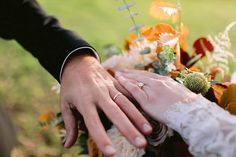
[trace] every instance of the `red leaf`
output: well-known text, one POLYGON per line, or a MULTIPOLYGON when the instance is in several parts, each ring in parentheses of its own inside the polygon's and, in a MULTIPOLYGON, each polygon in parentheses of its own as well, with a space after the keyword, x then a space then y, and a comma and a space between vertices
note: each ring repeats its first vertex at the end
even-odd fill
POLYGON ((180 55, 181 63, 186 66, 186 65, 192 58, 192 56, 191 58, 187 52, 185 52, 181 47, 180 51, 180 55))
POLYGON ((210 41, 206 38, 204 37, 202 37, 198 39, 194 42, 193 47, 195 49, 195 53, 197 54, 201 54, 203 58, 206 54, 206 51, 212 52, 214 51, 214 47, 210 41))

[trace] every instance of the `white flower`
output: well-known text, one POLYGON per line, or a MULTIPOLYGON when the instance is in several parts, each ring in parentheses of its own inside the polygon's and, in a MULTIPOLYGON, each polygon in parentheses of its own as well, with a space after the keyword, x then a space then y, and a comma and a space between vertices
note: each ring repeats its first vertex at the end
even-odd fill
POLYGON ((108 135, 110 138, 117 152, 116 153, 115 157, 142 157, 145 153, 144 149, 141 149, 137 148, 128 142, 128 141, 118 130, 118 129, 113 126, 112 128, 107 131, 108 135))
POLYGON ((224 31, 215 36, 208 36, 209 41, 211 42, 214 47, 214 51, 213 53, 207 52, 208 62, 207 61, 207 65, 208 66, 204 65, 205 72, 209 72, 212 70, 208 68, 216 68, 217 67, 220 72, 221 70, 222 75, 224 76, 225 72, 227 74, 229 71, 229 64, 228 60, 231 59, 236 60, 234 54, 230 51, 231 47, 231 43, 229 35, 231 29, 236 25, 236 21, 233 21, 226 27, 224 31), (205 68, 206 66, 207 68, 205 68))
POLYGON ((110 68, 118 70, 123 69, 135 69, 135 67, 141 64, 142 64, 143 67, 153 62, 156 58, 156 52, 157 43, 155 42, 149 42, 145 40, 143 41, 138 43, 138 47, 137 45, 134 46, 130 46, 130 50, 129 51, 119 55, 115 55, 108 59, 102 64, 104 68, 108 69, 110 68), (139 53, 146 47, 150 48, 151 52, 148 54, 143 55, 139 53))
POLYGON ((175 35, 171 33, 161 33, 159 36, 160 40, 159 38, 159 41, 158 41, 160 45, 164 46, 168 45, 173 48, 178 44, 179 40, 179 34, 175 35))
POLYGON ((169 7, 160 6, 159 8, 162 9, 164 13, 170 16, 177 14, 178 14, 178 9, 177 8, 169 7))

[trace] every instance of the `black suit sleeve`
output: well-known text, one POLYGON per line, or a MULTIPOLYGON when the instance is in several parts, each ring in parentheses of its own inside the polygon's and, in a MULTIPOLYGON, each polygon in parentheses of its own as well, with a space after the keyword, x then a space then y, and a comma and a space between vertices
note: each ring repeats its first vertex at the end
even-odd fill
POLYGON ((38 59, 41 65, 49 72, 59 81, 61 67, 65 59, 70 52, 75 49, 81 47, 91 47, 88 43, 78 36, 77 36, 72 32, 61 27, 58 21, 53 17, 49 16, 43 11, 35 0, 0 0, 0 36, 7 39, 15 39, 19 43, 34 56, 38 59))

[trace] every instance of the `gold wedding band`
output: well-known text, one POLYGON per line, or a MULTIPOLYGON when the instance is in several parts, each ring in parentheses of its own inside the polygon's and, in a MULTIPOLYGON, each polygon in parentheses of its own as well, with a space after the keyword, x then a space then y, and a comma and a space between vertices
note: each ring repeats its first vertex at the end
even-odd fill
POLYGON ((140 89, 144 89, 143 88, 145 84, 141 82, 139 82, 136 84, 140 89))
POLYGON ((118 96, 123 95, 122 93, 117 93, 113 98, 114 102, 115 100, 118 96))

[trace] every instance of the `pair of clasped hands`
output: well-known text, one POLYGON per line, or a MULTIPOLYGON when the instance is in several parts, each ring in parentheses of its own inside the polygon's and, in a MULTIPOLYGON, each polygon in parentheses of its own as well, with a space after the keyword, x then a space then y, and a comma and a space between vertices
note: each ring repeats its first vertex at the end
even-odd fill
POLYGON ((144 135, 148 135, 152 132, 152 128, 150 124, 138 110, 130 100, 134 100, 138 102, 144 111, 152 117, 157 120, 165 123, 165 119, 164 112, 173 104, 186 98, 186 95, 194 96, 194 94, 170 78, 143 71, 139 71, 127 70, 115 73, 115 78, 108 73, 94 57, 87 55, 77 55, 79 56, 72 57, 65 67, 62 77, 60 98, 61 110, 65 124, 67 134, 63 141, 64 147, 68 148, 74 144, 78 135, 78 115, 81 115, 90 134, 100 150, 102 152, 107 156, 113 156, 116 151, 103 126, 99 118, 98 110, 102 111, 128 140, 130 143, 139 148, 145 147, 146 143, 144 135))

